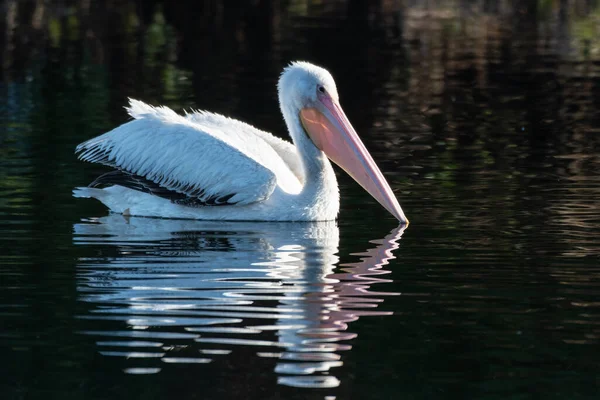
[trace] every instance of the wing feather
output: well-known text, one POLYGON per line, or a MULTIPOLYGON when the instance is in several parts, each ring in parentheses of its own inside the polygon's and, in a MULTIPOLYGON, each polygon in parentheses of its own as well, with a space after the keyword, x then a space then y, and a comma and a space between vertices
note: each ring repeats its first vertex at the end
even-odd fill
POLYGON ((128 111, 135 119, 111 131, 78 145, 76 151, 81 160, 104 164, 145 178, 168 189, 208 202, 213 198, 226 199, 227 204, 248 204, 267 199, 276 187, 278 178, 289 180, 291 176, 298 181, 284 161, 273 147, 260 137, 238 129, 236 121, 223 117, 221 123, 203 124, 178 114, 166 107, 154 107, 132 99, 128 111))
POLYGON ((198 111, 185 115, 190 120, 204 126, 210 126, 217 127, 226 124, 231 124, 238 131, 248 135, 258 136, 270 145, 277 153, 300 182, 303 182, 304 178, 301 161, 296 148, 292 143, 275 136, 268 132, 260 130, 251 125, 238 120, 231 119, 222 115, 204 111, 198 111))

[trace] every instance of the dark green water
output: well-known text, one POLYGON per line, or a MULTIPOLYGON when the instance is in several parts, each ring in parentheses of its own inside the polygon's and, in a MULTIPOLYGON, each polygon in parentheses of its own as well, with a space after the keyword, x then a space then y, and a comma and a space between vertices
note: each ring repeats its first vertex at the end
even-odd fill
POLYGON ((336 2, 328 8, 294 2, 233 9, 215 7, 216 18, 205 9, 136 7, 123 4, 40 9, 5 0, 0 97, 0 399, 116 399, 121 398, 286 399, 596 399, 600 393, 600 35, 596 2, 538 2, 536 7, 465 6, 466 2, 438 2, 452 6, 424 9, 410 4, 382 11, 353 2, 336 2), (343 206, 337 224, 217 223, 109 216, 100 203, 70 197, 73 187, 87 184, 104 169, 75 160, 74 146, 127 120, 123 107, 128 96, 171 107, 208 109, 233 116, 285 137, 285 128, 277 108, 275 84, 282 67, 295 58, 322 64, 334 74, 345 111, 389 180, 412 224, 403 232, 397 229, 395 220, 350 179, 339 173, 343 206))

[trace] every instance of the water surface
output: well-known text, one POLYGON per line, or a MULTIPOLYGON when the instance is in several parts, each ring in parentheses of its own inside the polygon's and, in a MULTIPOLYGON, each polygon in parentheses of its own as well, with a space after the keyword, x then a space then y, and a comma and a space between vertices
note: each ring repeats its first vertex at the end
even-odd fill
POLYGON ((96 2, 48 7, 33 1, 28 6, 4 3, 0 97, 0 354, 1 398, 125 398, 398 399, 597 399, 600 389, 600 48, 596 2, 534 2, 528 7, 502 2, 432 2, 428 8, 418 4, 367 6, 360 2, 334 2, 329 5, 261 2, 238 9, 160 7, 161 2, 144 2, 145 6, 96 2), (74 146, 127 120, 123 107, 128 96, 180 109, 204 108, 234 116, 286 138, 285 128, 278 110, 275 86, 280 69, 294 59, 304 59, 326 66, 334 75, 345 111, 394 189, 412 225, 402 232, 394 219, 349 178, 339 173, 343 207, 337 223, 289 224, 218 223, 135 218, 110 215, 99 202, 71 198, 71 188, 87 184, 105 169, 76 161, 74 146))

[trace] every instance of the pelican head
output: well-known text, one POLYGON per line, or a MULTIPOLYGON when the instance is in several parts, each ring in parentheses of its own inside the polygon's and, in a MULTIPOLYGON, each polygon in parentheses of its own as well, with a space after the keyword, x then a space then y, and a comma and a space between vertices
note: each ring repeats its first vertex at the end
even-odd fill
POLYGON ((279 100, 281 109, 293 139, 304 157, 321 151, 332 161, 343 169, 381 204, 385 208, 401 222, 407 224, 408 222, 392 190, 347 118, 340 105, 336 86, 332 76, 327 70, 306 62, 294 62, 283 71, 278 84, 279 100), (309 140, 303 140, 306 136, 309 140))

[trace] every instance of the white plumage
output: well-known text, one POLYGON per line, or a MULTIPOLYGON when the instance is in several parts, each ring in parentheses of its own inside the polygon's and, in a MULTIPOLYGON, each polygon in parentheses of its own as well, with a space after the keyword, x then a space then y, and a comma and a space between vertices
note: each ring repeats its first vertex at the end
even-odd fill
MULTIPOLYGON (((280 79, 279 94, 281 108, 294 144, 281 139, 242 122, 213 113, 202 112, 180 115, 166 107, 154 107, 132 99, 127 111, 134 119, 107 133, 80 144, 76 150, 81 160, 106 164, 120 172, 105 175, 92 185, 102 183, 104 188, 91 187, 75 189, 75 196, 97 198, 115 212, 141 216, 222 220, 334 220, 339 210, 339 197, 335 175, 326 156, 327 150, 319 148, 321 143, 338 140, 331 131, 354 132, 345 118, 337 117, 337 92, 332 78, 326 70, 307 63, 297 62, 287 68, 280 79), (331 119, 333 128, 320 125, 316 128, 302 113, 308 110, 316 110, 331 119)), ((364 147, 355 151, 361 162, 368 164, 363 158, 364 147)), ((371 193, 370 188, 350 171, 341 165, 371 193)), ((336 155, 327 154, 337 163, 336 155)), ((388 205, 372 193, 389 210, 388 205)), ((338 153, 336 148, 328 153, 338 153)))
POLYGON ((184 193, 202 191, 199 199, 234 194, 227 202, 233 204, 248 204, 268 199, 279 182, 298 194, 301 188, 300 182, 273 147, 255 133, 256 129, 246 124, 214 114, 198 113, 183 117, 166 107, 152 107, 139 101, 131 100, 128 112, 135 120, 125 124, 105 134, 81 144, 77 148, 80 159, 91 162, 101 162, 144 177, 166 188, 184 193), (226 159, 227 168, 222 167, 226 159), (244 171, 237 174, 231 171, 244 171))

